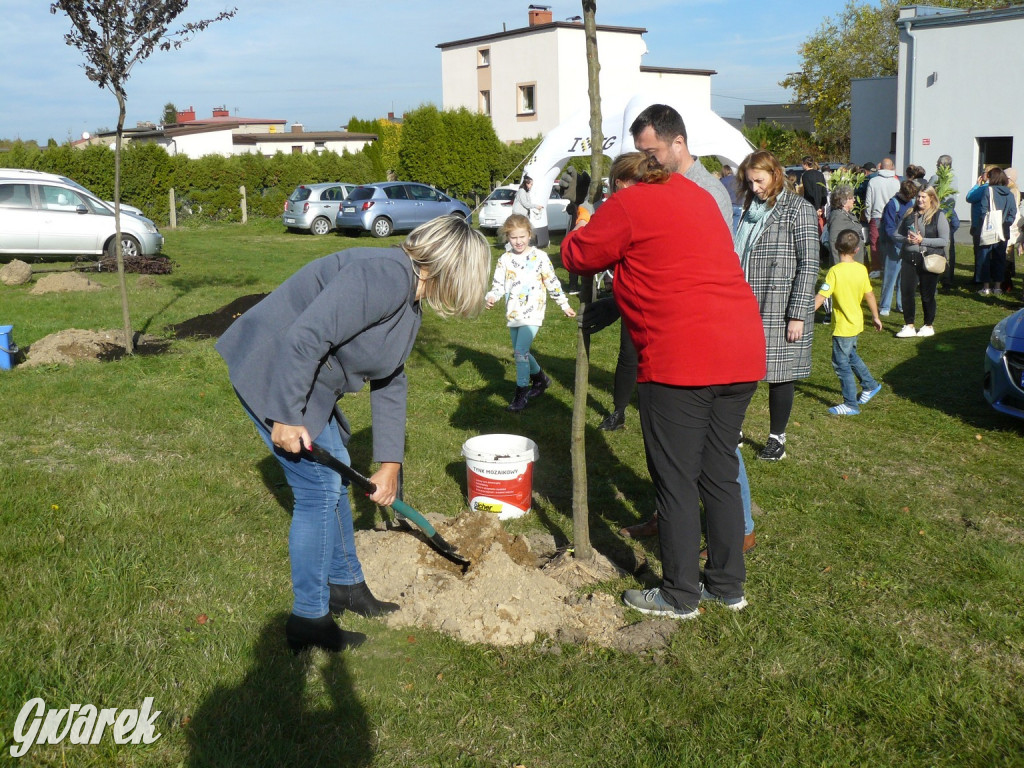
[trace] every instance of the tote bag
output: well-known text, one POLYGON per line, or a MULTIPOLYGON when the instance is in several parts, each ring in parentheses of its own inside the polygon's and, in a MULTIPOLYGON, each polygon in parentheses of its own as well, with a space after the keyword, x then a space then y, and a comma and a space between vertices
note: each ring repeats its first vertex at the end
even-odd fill
POLYGON ((980 245, 991 245, 1006 240, 1003 225, 1003 213, 1002 209, 995 208, 994 193, 991 186, 989 186, 989 208, 982 223, 978 241, 980 245))

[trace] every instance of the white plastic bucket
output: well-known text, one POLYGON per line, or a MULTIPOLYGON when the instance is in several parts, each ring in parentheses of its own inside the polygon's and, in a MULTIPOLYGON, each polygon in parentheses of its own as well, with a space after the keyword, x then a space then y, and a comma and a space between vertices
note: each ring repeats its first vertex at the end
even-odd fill
POLYGON ((521 517, 530 511, 532 503, 532 484, 533 466, 538 457, 538 450, 534 441, 521 436, 505 434, 489 434, 471 438, 464 443, 462 453, 466 460, 469 504, 472 510, 496 513, 501 520, 521 517))

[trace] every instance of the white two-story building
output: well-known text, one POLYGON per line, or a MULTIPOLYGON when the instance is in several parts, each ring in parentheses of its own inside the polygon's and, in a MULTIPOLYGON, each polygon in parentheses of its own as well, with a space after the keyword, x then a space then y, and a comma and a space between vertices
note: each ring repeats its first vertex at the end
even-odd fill
MULTIPOLYGON (((438 44, 442 66, 442 97, 444 109, 464 108, 490 115, 497 136, 507 143, 546 134, 570 117, 589 109, 588 76, 584 26, 578 21, 554 22, 548 6, 529 6, 527 27, 438 44)), ((645 66, 642 61, 647 49, 643 37, 647 29, 598 25, 597 30, 601 99, 610 102, 624 101, 640 91, 664 92, 666 100, 677 99, 710 108, 712 70, 645 66)))

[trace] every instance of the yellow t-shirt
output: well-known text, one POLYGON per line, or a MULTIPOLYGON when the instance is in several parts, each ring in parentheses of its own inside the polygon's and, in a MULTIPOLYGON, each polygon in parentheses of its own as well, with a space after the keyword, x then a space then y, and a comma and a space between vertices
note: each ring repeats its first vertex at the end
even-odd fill
POLYGON ((830 268, 818 293, 827 298, 833 297, 832 317, 833 321, 833 336, 850 337, 859 335, 864 330, 864 315, 861 307, 864 295, 873 291, 866 266, 857 262, 840 262, 830 268))

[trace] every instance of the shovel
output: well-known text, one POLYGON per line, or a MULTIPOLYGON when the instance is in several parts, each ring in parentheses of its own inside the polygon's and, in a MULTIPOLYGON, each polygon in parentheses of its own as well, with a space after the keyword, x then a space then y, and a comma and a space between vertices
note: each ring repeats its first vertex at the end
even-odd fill
MULTIPOLYGON (((447 542, 421 513, 401 500, 395 499, 391 505, 392 509, 414 523, 421 529, 434 549, 448 559, 463 567, 463 572, 472 562, 459 554, 454 546, 447 542)), ((376 492, 376 485, 368 478, 336 458, 331 454, 315 445, 308 449, 303 449, 304 454, 316 462, 331 468, 369 494, 376 492)))

